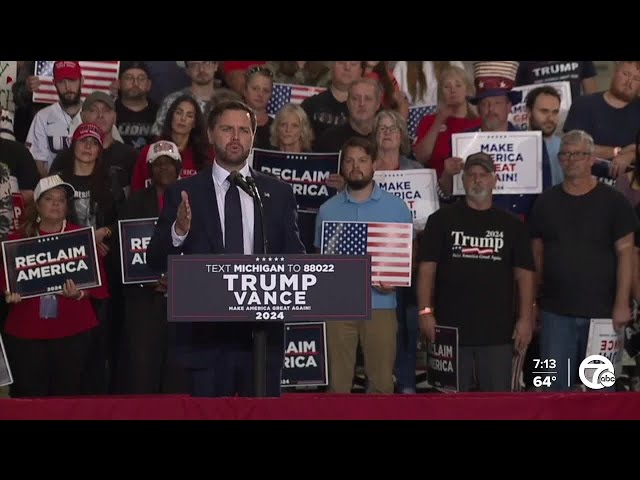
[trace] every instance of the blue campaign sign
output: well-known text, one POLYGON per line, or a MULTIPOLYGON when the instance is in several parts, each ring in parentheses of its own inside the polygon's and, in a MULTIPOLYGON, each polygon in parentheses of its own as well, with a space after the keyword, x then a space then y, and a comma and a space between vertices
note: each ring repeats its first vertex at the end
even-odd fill
POLYGON ((371 258, 366 255, 359 256, 286 254, 277 255, 170 255, 168 269, 168 320, 176 322, 257 321, 306 322, 332 320, 368 320, 371 316, 371 258))
POLYGON ((291 323, 285 325, 285 350, 284 367, 282 371, 281 385, 285 387, 308 386, 323 386, 328 385, 328 369, 326 349, 326 327, 324 322, 309 322, 307 323, 291 323))
POLYGON ((78 290, 102 286, 93 226, 59 233, 2 242, 2 249, 5 273, 5 280, 9 291, 20 294, 23 299, 40 296, 61 291, 65 281, 69 279, 73 280, 78 290))
POLYGON ((298 204, 299 211, 316 213, 324 202, 336 194, 336 189, 327 187, 326 183, 330 174, 339 172, 340 164, 340 153, 292 153, 259 149, 253 149, 253 168, 261 172, 272 174, 291 185, 298 204))
POLYGON ((119 227, 120 257, 122 277, 123 284, 144 283, 155 282, 160 278, 160 274, 152 270, 147 266, 146 257, 146 250, 154 231, 157 217, 150 218, 122 220, 118 221, 119 227))
POLYGON ((435 342, 428 344, 427 351, 427 379, 430 384, 441 390, 457 392, 459 390, 458 357, 458 329, 454 327, 436 326, 435 337, 435 342))

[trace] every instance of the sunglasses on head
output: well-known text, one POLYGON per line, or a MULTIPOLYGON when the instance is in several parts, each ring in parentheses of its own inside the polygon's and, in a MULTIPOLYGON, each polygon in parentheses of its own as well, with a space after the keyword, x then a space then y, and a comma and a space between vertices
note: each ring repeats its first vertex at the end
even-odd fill
POLYGON ((258 73, 263 74, 271 78, 273 78, 273 72, 267 67, 259 65, 257 65, 250 68, 246 71, 246 76, 249 77, 253 75, 258 73))

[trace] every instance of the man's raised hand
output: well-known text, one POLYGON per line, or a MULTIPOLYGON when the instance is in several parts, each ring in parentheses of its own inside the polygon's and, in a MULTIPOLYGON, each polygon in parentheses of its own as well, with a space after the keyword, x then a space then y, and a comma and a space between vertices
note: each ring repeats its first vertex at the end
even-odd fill
POLYGON ((181 191, 181 198, 182 200, 178 207, 176 223, 175 228, 176 234, 182 237, 188 233, 190 229, 191 221, 191 210, 188 195, 185 191, 181 191))

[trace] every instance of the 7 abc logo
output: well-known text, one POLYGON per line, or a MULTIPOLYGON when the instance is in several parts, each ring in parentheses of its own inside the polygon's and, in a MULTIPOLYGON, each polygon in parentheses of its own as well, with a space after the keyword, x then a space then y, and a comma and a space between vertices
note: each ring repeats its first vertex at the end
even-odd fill
POLYGON ((615 370, 611 361, 606 357, 599 355, 592 355, 585 358, 581 363, 579 367, 579 375, 580 379, 585 386, 591 389, 597 390, 613 386, 615 383, 615 370))

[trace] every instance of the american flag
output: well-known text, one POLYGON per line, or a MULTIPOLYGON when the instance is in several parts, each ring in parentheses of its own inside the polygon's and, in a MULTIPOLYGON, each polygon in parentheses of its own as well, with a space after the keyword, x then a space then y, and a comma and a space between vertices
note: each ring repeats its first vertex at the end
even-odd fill
POLYGON ((410 107, 409 111, 409 115, 407 125, 409 136, 412 141, 416 140, 417 132, 417 128, 422 118, 427 115, 435 114, 437 110, 437 105, 431 105, 433 106, 410 107))
POLYGON ((411 286, 413 225, 409 223, 379 222, 360 222, 324 221, 322 232, 322 253, 328 255, 371 255, 373 284, 383 283, 395 286, 411 286))
POLYGON ((300 85, 292 85, 288 84, 274 83, 273 85, 271 98, 267 106, 267 111, 268 115, 274 115, 287 103, 299 104, 307 98, 327 90, 325 88, 300 85))
MULTIPOLYGON (((81 96, 82 102, 90 94, 96 90, 102 91, 108 94, 110 93, 109 88, 113 81, 118 79, 119 61, 81 61, 79 62, 84 80, 82 87, 81 96)), ((53 83, 53 66, 56 61, 37 61, 35 64, 35 75, 39 77, 41 84, 38 90, 33 93, 33 103, 56 103, 59 99, 57 92, 53 83)))

